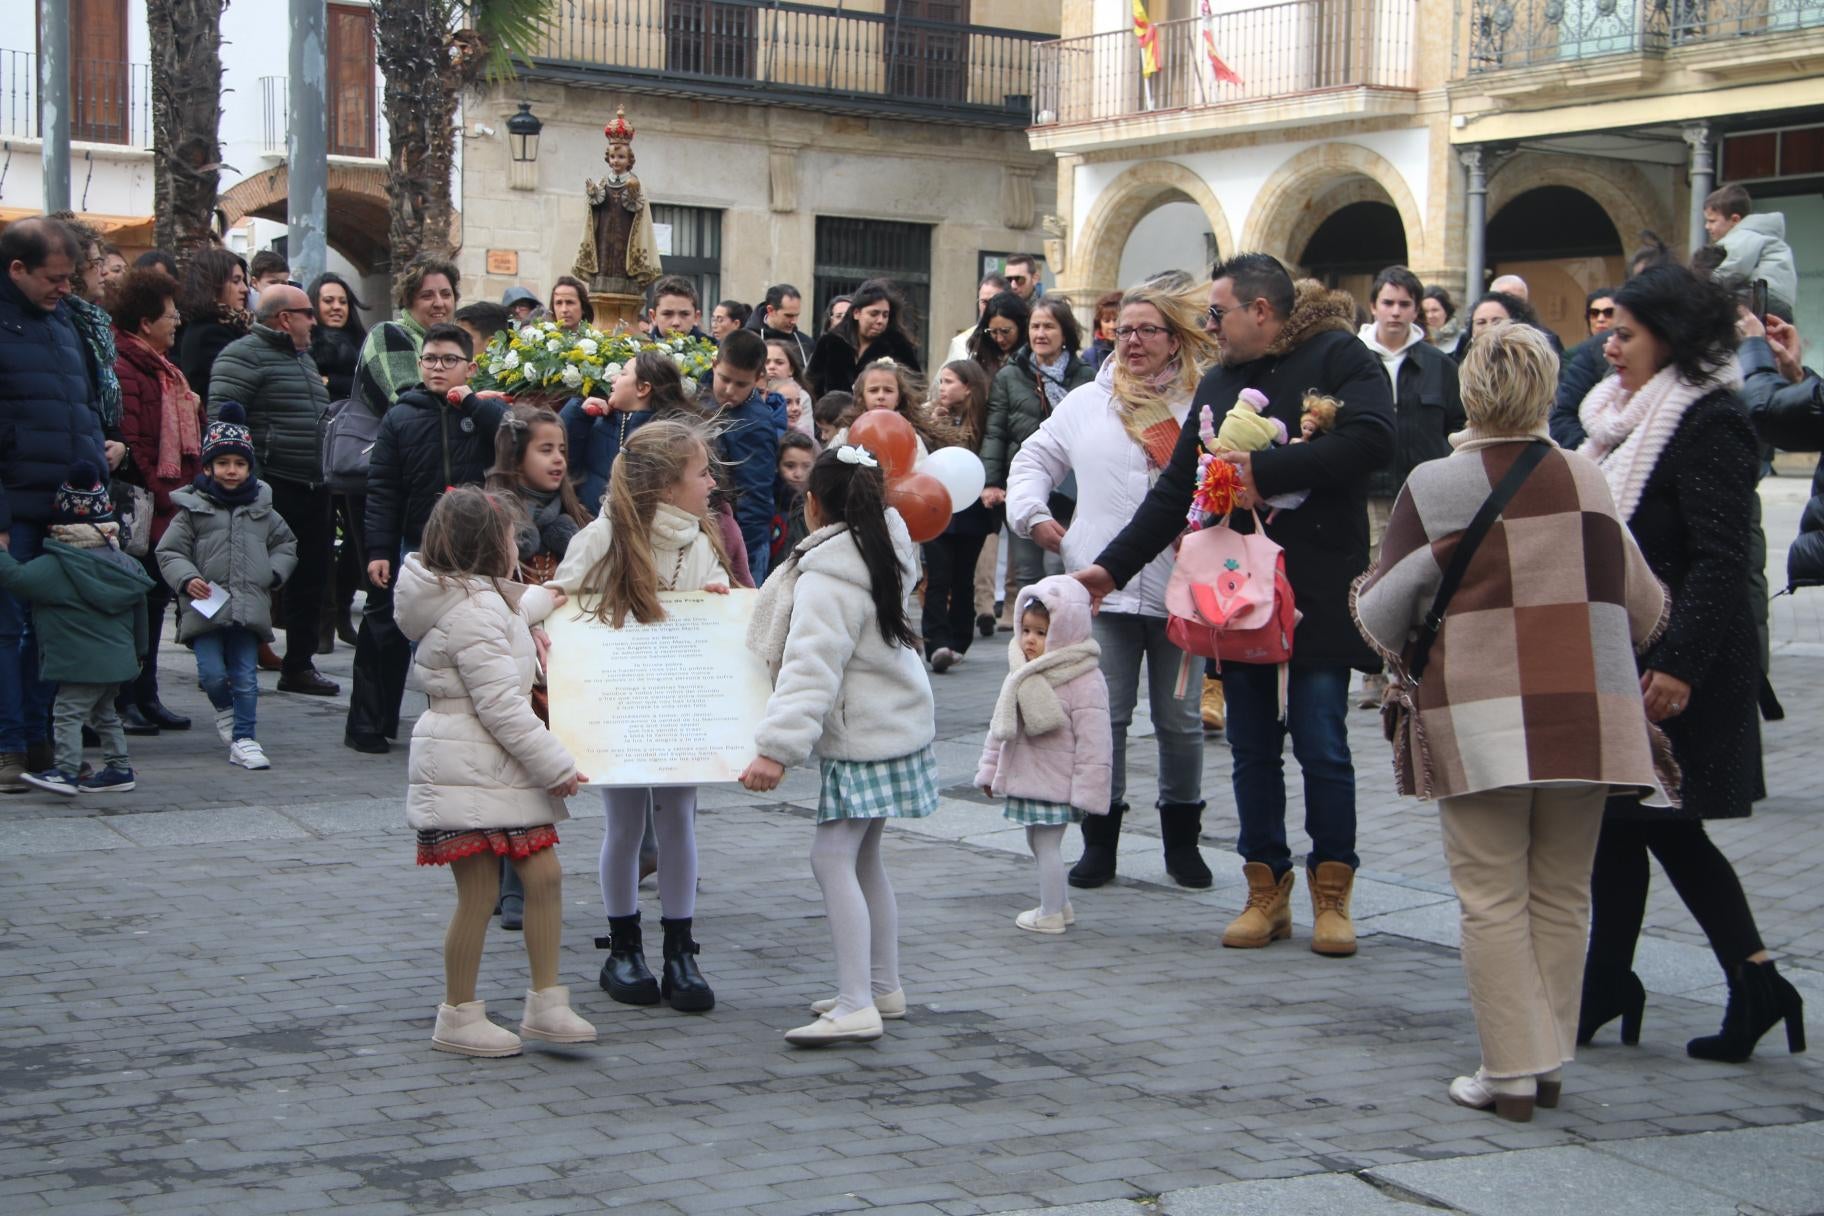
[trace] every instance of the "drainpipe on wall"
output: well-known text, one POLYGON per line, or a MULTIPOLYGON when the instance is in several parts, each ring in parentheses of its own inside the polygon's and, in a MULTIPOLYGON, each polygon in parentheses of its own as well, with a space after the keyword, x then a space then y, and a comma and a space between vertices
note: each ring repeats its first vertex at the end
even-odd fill
POLYGON ((1689 148, 1690 215, 1688 233, 1688 252, 1695 252, 1709 241, 1704 226, 1704 201, 1715 188, 1715 155, 1710 140, 1710 129, 1706 123, 1691 123, 1682 128, 1683 137, 1689 148))
POLYGON ((1458 156, 1467 176, 1466 191, 1466 297, 1460 307, 1471 310, 1484 291, 1487 183, 1484 148, 1472 145, 1458 150, 1458 156))

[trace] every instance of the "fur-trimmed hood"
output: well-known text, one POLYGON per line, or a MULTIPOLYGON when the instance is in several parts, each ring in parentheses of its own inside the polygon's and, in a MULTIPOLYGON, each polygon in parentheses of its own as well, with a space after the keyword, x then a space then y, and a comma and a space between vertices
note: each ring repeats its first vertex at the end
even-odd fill
POLYGON ((1302 279, 1295 283, 1295 304, 1281 331, 1266 351, 1266 355, 1272 357, 1284 356, 1314 336, 1328 332, 1356 333, 1356 302, 1347 292, 1328 288, 1315 279, 1302 279))

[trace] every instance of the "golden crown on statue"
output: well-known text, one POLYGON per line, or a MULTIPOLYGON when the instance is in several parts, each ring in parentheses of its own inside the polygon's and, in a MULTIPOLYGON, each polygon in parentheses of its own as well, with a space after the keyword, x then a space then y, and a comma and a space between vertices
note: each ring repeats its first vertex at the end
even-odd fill
POLYGON ((617 105, 616 115, 613 121, 604 126, 604 134, 609 143, 624 143, 631 144, 635 136, 635 129, 626 121, 623 107, 617 105))

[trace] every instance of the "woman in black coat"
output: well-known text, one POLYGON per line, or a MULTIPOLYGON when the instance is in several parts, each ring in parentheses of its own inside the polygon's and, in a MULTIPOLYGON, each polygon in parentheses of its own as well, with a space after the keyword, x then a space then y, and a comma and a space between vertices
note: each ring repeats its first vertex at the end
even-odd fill
POLYGON ((1579 412, 1588 437, 1580 450, 1603 468, 1618 508, 1653 570, 1669 589, 1672 603, 1662 631, 1639 658, 1648 717, 1664 730, 1682 774, 1679 811, 1669 813, 1641 808, 1636 797, 1611 799, 1592 876, 1592 929, 1577 1040, 1586 1044, 1601 1025, 1620 1016, 1624 1042, 1637 1042, 1645 991, 1630 969, 1648 897, 1648 853, 1656 857, 1707 936, 1728 980, 1729 997, 1721 1032, 1688 1042, 1692 1057, 1741 1062, 1763 1034, 1784 1018, 1793 1051, 1804 1046, 1799 993, 1774 969, 1734 869, 1705 833, 1704 820, 1745 817, 1764 792, 1757 699, 1761 671, 1747 580, 1758 452, 1735 372, 1736 306, 1729 292, 1677 265, 1647 270, 1615 294, 1616 319, 1604 351, 1616 374, 1590 391, 1579 412))
POLYGON ((247 310, 248 281, 245 261, 225 249, 206 249, 194 255, 187 264, 179 301, 184 324, 178 347, 178 364, 193 393, 207 403, 213 363, 226 345, 250 332, 253 319, 247 310))
POLYGON ((906 325, 907 310, 897 291, 884 280, 867 280, 852 294, 846 316, 818 340, 805 373, 818 400, 831 391, 852 391, 861 370, 881 358, 890 358, 895 362, 922 372, 919 350, 906 325))
POLYGON ((345 278, 331 271, 318 276, 309 286, 308 293, 318 321, 312 331, 311 355, 326 382, 331 402, 349 399, 360 354, 367 332, 358 310, 365 307, 345 278))

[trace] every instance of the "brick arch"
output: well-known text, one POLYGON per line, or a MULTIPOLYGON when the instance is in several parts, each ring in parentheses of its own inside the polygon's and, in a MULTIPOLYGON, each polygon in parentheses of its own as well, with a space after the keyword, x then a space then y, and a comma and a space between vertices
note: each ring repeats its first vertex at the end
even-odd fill
POLYGON ((1526 192, 1542 186, 1562 186, 1582 192, 1603 209, 1616 229, 1624 255, 1636 247, 1641 230, 1650 228, 1665 238, 1675 227, 1671 216, 1654 203, 1658 192, 1637 166, 1619 160, 1592 161, 1523 151, 1500 163, 1488 181, 1487 215, 1491 222, 1507 205, 1526 192))
POLYGON ((1268 253, 1291 265, 1305 252, 1301 239, 1306 242, 1324 218, 1349 201, 1383 201, 1398 210, 1405 233, 1409 261, 1421 260, 1426 249, 1422 212, 1403 176, 1390 162, 1367 148, 1352 143, 1332 142, 1310 147, 1288 159, 1268 179, 1255 198, 1243 230, 1241 249, 1268 253))
MULTIPOLYGON (((380 166, 333 164, 329 166, 327 242, 365 273, 384 271, 390 263, 389 208, 385 169, 380 166)), ((219 195, 218 206, 229 226, 249 216, 284 222, 289 194, 288 166, 282 163, 251 176, 219 195)))
POLYGON ((1220 254, 1233 252, 1232 236, 1227 217, 1207 182, 1183 165, 1167 160, 1151 160, 1131 166, 1115 178, 1097 199, 1077 234, 1074 266, 1083 268, 1074 277, 1082 290, 1098 293, 1125 286, 1117 282, 1122 254, 1133 229, 1143 217, 1176 194, 1198 205, 1208 223, 1220 254))

